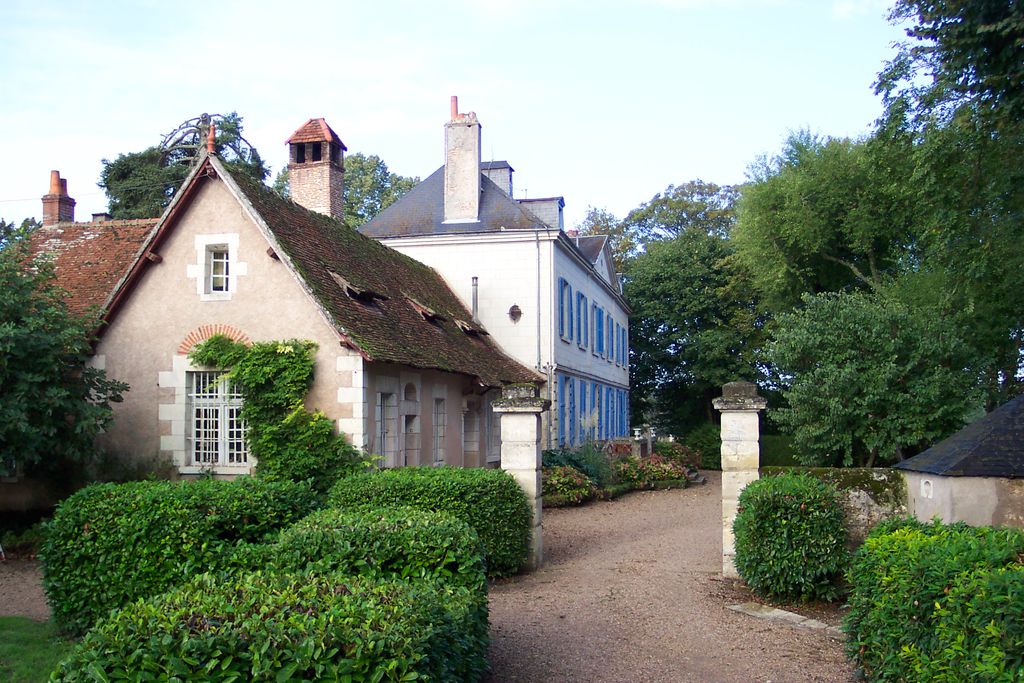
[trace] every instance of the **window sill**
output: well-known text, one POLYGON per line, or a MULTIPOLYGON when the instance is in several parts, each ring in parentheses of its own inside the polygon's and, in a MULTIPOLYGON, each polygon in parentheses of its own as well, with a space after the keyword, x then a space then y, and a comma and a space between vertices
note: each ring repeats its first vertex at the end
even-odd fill
POLYGON ((247 464, 245 465, 227 465, 205 466, 186 466, 178 467, 178 473, 184 475, 225 474, 237 475, 251 473, 253 469, 252 465, 247 464))

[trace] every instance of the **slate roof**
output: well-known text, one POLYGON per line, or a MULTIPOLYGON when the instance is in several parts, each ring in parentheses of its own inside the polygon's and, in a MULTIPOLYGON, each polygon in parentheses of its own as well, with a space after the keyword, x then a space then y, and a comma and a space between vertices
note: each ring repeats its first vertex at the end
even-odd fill
POLYGON ((511 171, 514 171, 507 160, 494 160, 492 161, 481 161, 480 166, 481 170, 493 170, 507 168, 511 171))
POLYGON ((358 229, 362 233, 378 239, 419 235, 494 232, 506 230, 554 230, 510 197, 485 175, 481 174, 481 196, 478 222, 444 224, 444 165, 397 201, 358 229))
MULTIPOLYGON (((435 270, 321 214, 316 213, 280 196, 242 173, 231 173, 231 177, 265 223, 309 289, 334 322, 339 332, 356 345, 369 360, 395 363, 474 376, 489 387, 506 383, 542 381, 544 377, 505 355, 480 326, 435 270)), ((221 173, 230 173, 230 168, 216 162, 215 166, 221 173)))
POLYGON ((332 142, 340 146, 342 150, 347 151, 347 148, 334 131, 330 127, 323 118, 311 118, 291 135, 286 144, 328 141, 332 142))
POLYGON ((39 228, 30 236, 30 247, 34 254, 48 253, 53 260, 57 281, 68 293, 66 301, 70 311, 80 315, 91 309, 102 310, 106 308, 117 285, 125 278, 140 255, 144 242, 156 224, 157 218, 133 220, 115 220, 86 223, 63 222, 39 228))
POLYGON ((938 475, 957 476, 1024 478, 1024 394, 1009 401, 990 413, 969 424, 960 431, 918 455, 893 466, 901 469, 938 475))
POLYGON ((593 265, 597 263, 608 237, 604 235, 598 235, 596 236, 579 236, 574 238, 577 247, 584 256, 593 265))

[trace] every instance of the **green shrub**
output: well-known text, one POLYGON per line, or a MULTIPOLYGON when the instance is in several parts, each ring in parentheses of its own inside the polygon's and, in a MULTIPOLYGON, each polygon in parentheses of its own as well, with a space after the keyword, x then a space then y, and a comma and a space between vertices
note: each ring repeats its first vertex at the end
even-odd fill
POLYGON ((986 568, 960 574, 946 598, 935 611, 934 650, 929 654, 914 646, 908 647, 909 664, 918 679, 948 683, 963 681, 1024 681, 1024 565, 1014 564, 996 569, 986 568))
POLYGON ((701 468, 711 470, 721 470, 721 429, 719 425, 712 423, 705 423, 688 432, 683 439, 683 444, 699 453, 701 458, 701 468))
POLYGON ((483 545, 489 577, 516 573, 527 561, 532 528, 532 510, 524 492, 507 472, 491 469, 439 467, 407 467, 357 475, 338 481, 328 496, 330 506, 346 508, 362 506, 377 507, 404 506, 451 513, 467 522, 478 534, 483 545))
POLYGON ((302 518, 315 508, 316 496, 308 484, 242 478, 235 481, 206 480, 181 484, 152 481, 88 486, 61 503, 47 529, 41 555, 44 571, 44 587, 56 621, 63 631, 80 634, 115 607, 164 591, 198 573, 217 568, 230 554, 232 545, 239 541, 256 542, 302 518))
POLYGON ((134 603, 99 624, 55 671, 50 680, 67 682, 121 679, 129 672, 133 680, 309 681, 320 680, 398 681, 402 680, 479 681, 486 666, 486 615, 481 616, 474 593, 467 588, 427 582, 383 581, 362 577, 248 573, 222 579, 207 573, 165 594, 134 603))
POLYGON ((801 464, 793 448, 792 437, 787 435, 761 434, 759 441, 760 452, 759 457, 759 467, 770 467, 774 466, 783 467, 797 466, 801 464))
POLYGON ((316 512, 283 531, 276 542, 268 545, 265 552, 256 556, 255 570, 263 567, 292 572, 306 572, 438 581, 467 587, 479 593, 486 600, 487 582, 481 544, 475 531, 462 520, 447 513, 406 508, 356 510, 328 509, 316 512))
MULTIPOLYGON (((1024 551, 1024 530, 969 527, 963 524, 944 525, 937 521, 926 525, 914 520, 882 523, 870 534, 856 554, 849 570, 851 588, 848 613, 844 623, 847 651, 860 665, 872 681, 916 680, 923 662, 945 647, 937 629, 940 614, 959 580, 970 583, 970 573, 1005 567, 1019 558, 1024 551)), ((986 624, 998 615, 976 613, 971 619, 986 624)), ((954 607, 947 617, 955 624, 960 608, 954 607)), ((981 609, 987 609, 984 597, 978 596, 981 609)), ((954 640, 952 647, 957 648, 956 634, 949 634, 954 640)), ((959 595, 969 598, 962 590, 959 595)), ((981 676, 978 680, 992 680, 981 676)))
POLYGON ((542 471, 542 480, 543 502, 544 506, 556 507, 577 505, 593 499, 596 493, 596 488, 592 481, 582 472, 573 467, 567 466, 555 466, 553 467, 544 467, 542 471))
POLYGON ((806 475, 785 474, 752 482, 744 488, 739 497, 738 513, 733 526, 735 537, 735 565, 740 577, 759 595, 769 597, 811 599, 834 599, 837 595, 836 579, 840 577, 846 565, 845 536, 843 511, 836 489, 806 475))
POLYGON ((542 457, 543 467, 571 467, 584 473, 597 488, 605 488, 618 482, 608 454, 592 442, 587 442, 576 448, 566 448, 544 451, 542 457))
POLYGON ((622 482, 630 484, 634 489, 645 489, 656 488, 659 482, 678 482, 685 486, 687 471, 683 465, 658 455, 654 455, 646 458, 637 458, 630 455, 615 462, 614 467, 619 478, 622 482))

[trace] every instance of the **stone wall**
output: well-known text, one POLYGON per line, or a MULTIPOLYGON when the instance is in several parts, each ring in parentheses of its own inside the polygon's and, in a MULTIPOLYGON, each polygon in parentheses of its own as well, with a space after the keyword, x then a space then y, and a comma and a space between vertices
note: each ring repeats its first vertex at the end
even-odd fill
POLYGON ((848 546, 851 550, 859 546, 870 531, 879 521, 908 515, 907 487, 903 474, 897 470, 886 468, 819 468, 797 467, 765 467, 760 470, 761 476, 767 477, 789 472, 806 473, 836 487, 843 497, 844 514, 848 532, 848 546))

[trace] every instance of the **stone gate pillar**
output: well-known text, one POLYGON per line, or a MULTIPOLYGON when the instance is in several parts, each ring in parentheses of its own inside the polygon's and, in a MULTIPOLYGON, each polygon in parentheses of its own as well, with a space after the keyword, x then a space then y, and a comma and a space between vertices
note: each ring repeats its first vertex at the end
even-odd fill
POLYGON ((533 512, 531 543, 528 565, 531 570, 539 568, 543 559, 542 519, 541 452, 541 413, 550 408, 550 401, 540 398, 537 386, 529 383, 504 386, 501 398, 492 403, 493 410, 500 415, 501 443, 501 468, 512 475, 527 495, 533 512))
POLYGON ((727 578, 739 578, 734 565, 735 547, 732 528, 737 512, 739 494, 747 484, 758 479, 759 457, 759 411, 766 407, 767 401, 758 395, 756 385, 748 382, 732 382, 723 385, 723 396, 713 400, 714 407, 721 412, 722 512, 722 574, 727 578))

